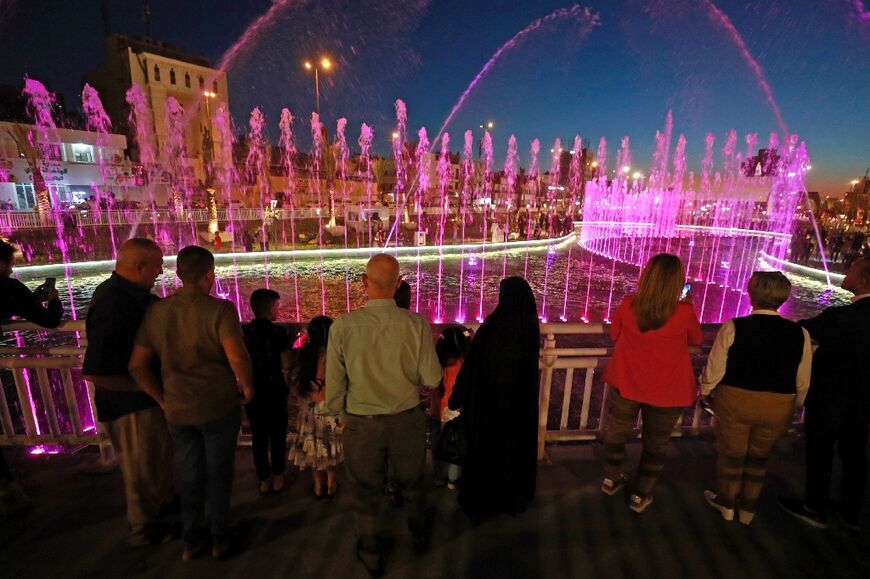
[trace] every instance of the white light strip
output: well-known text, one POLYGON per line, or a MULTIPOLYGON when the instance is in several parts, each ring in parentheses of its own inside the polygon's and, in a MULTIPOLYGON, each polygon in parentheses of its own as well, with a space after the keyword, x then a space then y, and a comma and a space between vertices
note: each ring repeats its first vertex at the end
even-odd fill
MULTIPOLYGON (((287 250, 243 253, 214 253, 216 265, 222 265, 232 261, 243 261, 248 262, 257 261, 267 258, 283 258, 330 257, 334 258, 355 257, 368 257, 377 253, 427 255, 440 255, 447 256, 466 251, 486 250, 545 249, 550 248, 559 249, 568 245, 576 236, 576 231, 566 236, 552 239, 515 241, 492 243, 462 244, 434 246, 367 247, 351 248, 287 250)), ((15 267, 16 272, 24 274, 44 273, 72 268, 99 268, 104 269, 114 267, 114 260, 100 260, 98 261, 72 262, 65 264, 51 264, 15 267)), ((176 255, 164 256, 164 263, 174 263, 176 255)))
POLYGON ((834 272, 827 273, 823 270, 807 267, 774 257, 762 251, 759 257, 774 263, 789 272, 805 276, 815 280, 827 283, 827 276, 829 276, 831 281, 840 284, 844 280, 845 276, 834 272))

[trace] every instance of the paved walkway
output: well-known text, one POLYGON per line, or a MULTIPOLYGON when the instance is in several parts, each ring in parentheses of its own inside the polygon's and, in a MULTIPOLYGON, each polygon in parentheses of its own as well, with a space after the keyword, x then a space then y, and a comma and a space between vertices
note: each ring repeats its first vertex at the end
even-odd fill
MULTIPOLYGON (((600 444, 548 447, 549 463, 539 467, 539 496, 530 510, 520 517, 503 517, 475 526, 458 509, 453 492, 434 488, 429 497, 438 510, 431 551, 417 558, 399 511, 393 511, 395 546, 388 560, 388 577, 403 578, 623 577, 702 578, 870 577, 870 517, 864 516, 864 534, 855 534, 835 525, 825 531, 807 528, 779 510, 774 501, 777 494, 801 489, 801 439, 793 437, 781 442, 771 463, 767 486, 754 524, 747 528, 734 521, 728 524, 705 504, 701 492, 712 480, 714 455, 709 439, 676 440, 653 504, 642 516, 628 510, 624 496, 606 497, 596 489, 601 469, 600 444)), ((249 527, 246 550, 224 563, 206 557, 190 563, 181 563, 181 542, 136 550, 126 548, 122 485, 119 473, 97 475, 80 472, 90 458, 86 453, 46 458, 14 456, 12 462, 28 492, 39 502, 36 510, 22 520, 0 521, 0 577, 29 579, 54 577, 100 579, 119 577, 231 577, 250 579, 277 577, 346 578, 367 577, 353 554, 355 541, 348 488, 341 489, 335 502, 316 502, 310 495, 310 479, 304 474, 280 496, 258 497, 248 449, 241 449, 238 454, 234 509, 249 527)), ((637 462, 640 445, 631 444, 628 457, 637 462)))

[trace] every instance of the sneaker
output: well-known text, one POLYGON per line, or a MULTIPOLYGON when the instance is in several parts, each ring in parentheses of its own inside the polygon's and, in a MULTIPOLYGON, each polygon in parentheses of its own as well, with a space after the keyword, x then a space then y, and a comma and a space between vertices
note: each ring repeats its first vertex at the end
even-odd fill
POLYGON ((822 529, 827 528, 827 519, 826 514, 817 512, 807 509, 803 501, 792 497, 780 496, 778 499, 779 506, 784 510, 793 516, 812 527, 822 529))
POLYGON ((714 492, 706 489, 703 494, 708 504, 719 512, 724 520, 729 521, 733 521, 735 513, 733 508, 728 508, 722 505, 717 502, 717 494, 714 492))
POLYGON ((446 484, 446 488, 449 490, 453 491, 457 489, 457 484, 453 482, 449 482, 446 484))
POLYGON ((755 516, 754 512, 747 511, 740 509, 738 513, 738 519, 741 524, 746 525, 750 525, 755 516))
POLYGON ((620 476, 619 479, 615 480, 606 477, 602 480, 601 491, 606 494, 612 496, 624 488, 627 483, 625 476, 620 476))
POLYGON ((642 513, 653 501, 653 496, 643 497, 636 494, 632 494, 630 498, 629 507, 631 510, 637 513, 642 513))

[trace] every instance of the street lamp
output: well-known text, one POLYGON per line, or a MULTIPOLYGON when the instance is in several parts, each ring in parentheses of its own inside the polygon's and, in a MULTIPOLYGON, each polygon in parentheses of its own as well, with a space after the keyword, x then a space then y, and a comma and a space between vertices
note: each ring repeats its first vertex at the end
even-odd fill
POLYGON ((328 57, 322 57, 318 63, 313 63, 310 61, 305 61, 304 66, 306 70, 314 70, 315 78, 316 111, 319 115, 320 111, 319 104, 319 70, 328 71, 332 69, 333 64, 328 57))

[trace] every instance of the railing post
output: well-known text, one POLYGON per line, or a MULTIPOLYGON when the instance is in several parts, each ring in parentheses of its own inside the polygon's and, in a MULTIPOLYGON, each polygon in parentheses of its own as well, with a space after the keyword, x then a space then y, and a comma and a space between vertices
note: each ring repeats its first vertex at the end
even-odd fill
MULTIPOLYGON (((544 460, 544 451, 546 439, 548 415, 550 400, 552 381, 553 365, 558 357, 554 354, 548 354, 543 356, 541 362, 544 367, 544 380, 539 399, 539 415, 538 436, 537 459, 544 460)), ((547 333, 545 339, 544 348, 549 350, 555 348, 555 335, 552 333, 547 333)))

